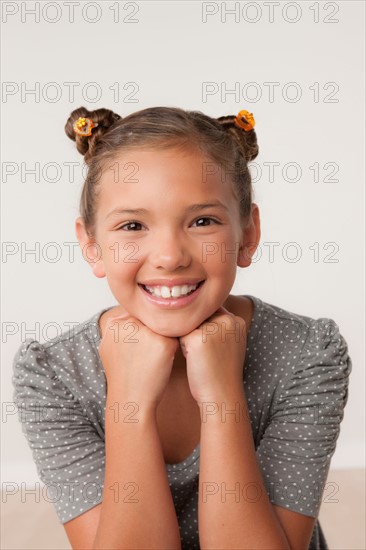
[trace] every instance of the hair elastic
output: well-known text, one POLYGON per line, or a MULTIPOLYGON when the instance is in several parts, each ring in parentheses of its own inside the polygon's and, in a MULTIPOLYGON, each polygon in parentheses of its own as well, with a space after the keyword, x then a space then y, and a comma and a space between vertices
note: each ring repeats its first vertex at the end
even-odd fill
POLYGON ((246 110, 241 110, 238 114, 234 119, 234 123, 245 131, 249 131, 253 129, 255 125, 255 121, 253 115, 253 113, 251 113, 246 110))
POLYGON ((74 123, 73 128, 76 134, 77 134, 84 137, 86 136, 90 136, 92 134, 92 130, 93 128, 98 126, 98 123, 92 121, 90 118, 86 117, 79 117, 77 121, 74 123))

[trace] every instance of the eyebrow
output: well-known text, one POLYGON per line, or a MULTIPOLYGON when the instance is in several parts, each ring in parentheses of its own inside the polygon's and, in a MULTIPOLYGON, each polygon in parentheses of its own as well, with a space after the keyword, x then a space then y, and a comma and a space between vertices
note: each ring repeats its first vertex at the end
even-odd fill
MULTIPOLYGON (((224 204, 219 201, 215 202, 207 203, 200 203, 191 205, 185 210, 188 212, 193 212, 214 207, 218 208, 223 209, 228 212, 229 212, 228 208, 224 204)), ((106 217, 106 219, 114 215, 127 214, 139 215, 140 214, 147 214, 150 212, 147 210, 142 208, 134 209, 122 209, 118 208, 111 211, 106 217)))

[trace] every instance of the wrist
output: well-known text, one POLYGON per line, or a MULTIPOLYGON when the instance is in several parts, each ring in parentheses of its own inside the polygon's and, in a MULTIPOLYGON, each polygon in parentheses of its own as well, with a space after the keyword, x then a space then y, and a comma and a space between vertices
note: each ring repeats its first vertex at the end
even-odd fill
POLYGON ((239 391, 234 393, 217 395, 214 399, 203 401, 196 401, 200 411, 201 421, 203 423, 207 423, 208 421, 215 422, 238 422, 245 417, 248 417, 248 412, 247 403, 244 391, 239 391))
POLYGON ((136 424, 139 422, 152 419, 156 420, 156 415, 157 405, 156 403, 143 400, 139 397, 130 395, 126 395, 118 391, 114 391, 107 392, 106 407, 106 416, 113 418, 114 422, 120 422, 132 424, 136 424))

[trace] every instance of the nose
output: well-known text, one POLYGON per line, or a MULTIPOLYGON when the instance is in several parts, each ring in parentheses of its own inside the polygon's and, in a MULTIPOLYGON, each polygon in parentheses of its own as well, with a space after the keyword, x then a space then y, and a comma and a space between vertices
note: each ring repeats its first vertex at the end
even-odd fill
POLYGON ((162 268, 167 272, 172 272, 182 267, 187 267, 191 262, 191 255, 188 249, 188 244, 184 239, 184 237, 179 237, 175 232, 167 230, 168 231, 160 231, 157 240, 153 245, 153 249, 150 254, 151 263, 156 268, 162 268))

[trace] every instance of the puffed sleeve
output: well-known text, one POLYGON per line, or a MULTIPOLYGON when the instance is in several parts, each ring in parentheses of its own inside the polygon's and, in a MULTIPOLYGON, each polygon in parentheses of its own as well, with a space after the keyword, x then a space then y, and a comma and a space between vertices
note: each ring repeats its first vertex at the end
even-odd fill
MULTIPOLYGON (((269 500, 274 504, 314 518, 318 516, 332 456, 334 454, 346 403, 348 399, 349 376, 352 369, 352 365, 346 341, 340 333, 338 325, 331 319, 323 318, 311 321, 299 359, 282 385, 278 386, 272 407, 269 421, 256 452, 269 500)), ((333 498, 337 498, 332 487, 333 498)))
POLYGON ((19 348, 14 358, 12 383, 14 388, 13 397, 22 430, 30 447, 39 477, 44 484, 42 495, 49 502, 53 503, 60 522, 65 523, 93 507, 102 501, 104 476, 105 456, 104 442, 88 418, 83 412, 81 405, 69 390, 59 379, 48 363, 47 352, 42 344, 34 340, 27 339, 19 348))

